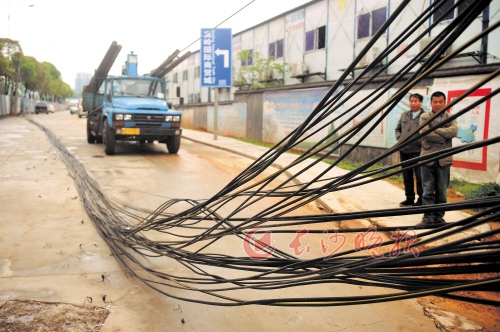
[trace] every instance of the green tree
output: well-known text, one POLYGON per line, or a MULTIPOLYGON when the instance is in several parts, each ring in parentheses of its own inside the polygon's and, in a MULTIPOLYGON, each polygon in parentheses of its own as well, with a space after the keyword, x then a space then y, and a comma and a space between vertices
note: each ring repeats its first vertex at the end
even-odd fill
POLYGON ((233 81, 235 86, 240 86, 240 88, 261 88, 273 86, 283 85, 283 81, 280 79, 285 71, 288 71, 290 66, 284 61, 278 61, 273 57, 265 58, 258 52, 252 53, 248 50, 242 50, 236 54, 236 58, 241 64, 240 68, 233 67, 233 81))
POLYGON ((16 67, 18 62, 12 60, 18 55, 23 53, 19 42, 6 38, 0 38, 0 77, 4 77, 4 82, 8 83, 16 80, 16 67))
POLYGON ((17 71, 19 67, 20 73, 20 79, 22 84, 28 89, 32 91, 38 91, 41 95, 52 96, 56 98, 67 97, 72 96, 73 93, 69 85, 62 81, 60 72, 52 63, 46 62, 39 63, 33 56, 24 56, 19 42, 4 38, 0 38, 0 76, 6 77, 7 82, 18 82, 17 71))
POLYGON ((73 93, 69 85, 63 82, 61 78, 61 74, 54 65, 48 62, 42 62, 41 66, 44 78, 39 87, 38 91, 43 94, 53 96, 57 98, 63 97, 67 97, 72 96, 73 93))
MULTIPOLYGON (((0 76, 8 77, 8 78, 12 77, 14 72, 13 71, 11 65, 11 61, 0 52, 0 76)), ((0 49, 2 47, 1 43, 0 45, 0 49)))
POLYGON ((33 91, 37 90, 38 77, 37 72, 38 63, 35 58, 31 57, 22 57, 20 69, 21 71, 21 80, 26 88, 33 91))
POLYGON ((42 62, 43 67, 44 67, 47 72, 51 77, 54 80, 58 80, 61 78, 61 74, 54 65, 48 62, 42 62))

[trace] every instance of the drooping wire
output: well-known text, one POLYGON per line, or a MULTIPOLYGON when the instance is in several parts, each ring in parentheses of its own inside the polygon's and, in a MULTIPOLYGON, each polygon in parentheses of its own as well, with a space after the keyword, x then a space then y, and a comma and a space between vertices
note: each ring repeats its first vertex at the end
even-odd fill
MULTIPOLYGON (((471 298, 455 293, 459 291, 490 291, 499 285, 500 230, 494 223, 500 216, 500 200, 499 196, 429 206, 311 215, 296 215, 298 209, 328 194, 366 185, 413 167, 408 161, 368 171, 369 167, 435 129, 424 123, 408 137, 365 165, 333 177, 329 175, 344 155, 308 183, 299 181, 299 176, 344 146, 351 145, 346 151, 354 151, 420 80, 428 76, 476 40, 490 33, 499 26, 497 22, 461 45, 447 57, 440 56, 448 46, 459 38, 488 2, 475 2, 439 33, 437 38, 415 58, 366 97, 340 113, 336 113, 360 91, 357 85, 377 79, 396 59, 376 70, 375 65, 404 42, 413 45, 436 27, 436 22, 422 33, 412 39, 413 30, 409 29, 396 38, 376 60, 350 83, 343 82, 367 51, 404 10, 410 1, 403 1, 386 23, 332 87, 320 104, 302 124, 238 175, 214 196, 202 201, 187 199, 170 199, 152 211, 122 202, 104 193, 78 160, 72 155, 50 130, 37 124, 48 135, 72 174, 83 205, 99 233, 108 244, 117 259, 128 272, 162 294, 178 299, 211 305, 234 306, 254 304, 280 306, 331 306, 364 304, 434 295, 498 306, 496 300, 471 298), (335 121, 355 118, 367 111, 369 106, 395 86, 397 81, 404 82, 394 95, 350 129, 345 122, 283 168, 267 176, 262 176, 276 160, 335 121), (372 219, 417 215, 424 212, 453 211, 463 209, 482 209, 477 213, 433 229, 415 229, 391 219, 392 226, 379 227, 372 219), (381 291, 373 295, 336 297, 309 294, 307 286, 322 284, 355 285, 368 286, 381 291), (287 251, 288 247, 282 243, 287 235, 298 237, 306 233, 323 241, 322 255, 305 256, 287 251), (166 259, 173 270, 153 268, 144 257, 166 259), (323 250, 345 240, 354 243, 352 248, 335 251, 323 250), (298 290, 296 297, 291 298, 280 295, 282 289, 298 290), (370 220, 372 227, 358 227, 357 220, 370 220), (181 213, 171 213, 179 206, 184 207, 181 213), (271 236, 280 239, 280 243, 273 242, 271 236), (316 160, 310 157, 323 153, 316 160), (285 173, 290 177, 280 180, 285 173), (477 280, 468 280, 472 274, 477 280)), ((466 144, 416 158, 421 164, 461 152, 484 147, 500 142, 500 137, 493 137, 483 141, 466 144)), ((418 26, 432 16, 446 1, 436 1, 408 26, 418 26)), ((497 89, 450 116, 450 122, 497 95, 497 89)), ((496 70, 448 105, 444 112, 498 75, 496 70)))

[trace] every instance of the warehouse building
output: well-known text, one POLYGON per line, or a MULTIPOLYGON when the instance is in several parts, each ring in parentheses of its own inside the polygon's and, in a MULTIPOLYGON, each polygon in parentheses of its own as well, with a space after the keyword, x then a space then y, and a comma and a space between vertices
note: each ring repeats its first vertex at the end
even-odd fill
MULTIPOLYGON (((401 0, 314 0, 240 32, 233 33, 232 42, 233 66, 233 87, 219 89, 219 115, 218 130, 220 134, 276 143, 296 127, 308 116, 332 85, 344 75, 346 84, 361 73, 369 65, 379 66, 398 58, 373 82, 364 87, 346 107, 350 107, 377 88, 378 82, 386 80, 414 59, 440 32, 448 27, 474 1, 446 0, 439 10, 416 28, 409 41, 421 34, 432 24, 437 26, 408 49, 404 43, 377 63, 373 63, 379 54, 402 33, 409 29, 409 24, 436 2, 432 0, 412 0, 374 43, 372 38, 383 26, 391 15, 400 9, 401 0), (346 73, 346 69, 369 43, 373 44, 352 70, 346 73), (257 66, 255 62, 273 58, 265 65, 257 66), (251 66, 257 67, 259 71, 248 71, 251 66)), ((452 98, 500 67, 500 44, 494 41, 500 40, 500 31, 496 30, 487 36, 477 40, 454 56, 451 60, 420 82, 411 90, 427 97, 424 103, 428 110, 428 98, 433 91, 441 90, 452 98)), ((167 100, 183 112, 183 127, 213 131, 213 115, 214 89, 199 86, 204 72, 200 65, 200 53, 198 50, 167 74, 167 100)), ((457 155, 453 170, 456 175, 479 181, 499 181, 500 146, 494 145, 457 155)), ((479 108, 474 116, 460 117, 459 126, 470 134, 464 139, 456 138, 455 145, 498 136, 500 131, 500 116, 490 111, 500 102, 496 96, 479 108)), ((395 109, 366 140, 348 157, 357 161, 371 159, 395 144, 394 128, 401 113, 409 107, 404 99, 399 110, 395 109)), ((442 55, 458 49, 463 43, 498 21, 500 17, 500 0, 493 0, 488 7, 442 55)), ((479 91, 477 97, 500 86, 500 80, 493 79, 479 91)), ((380 104, 391 96, 393 89, 380 99, 380 104)), ((360 121, 367 113, 362 113, 353 122, 360 121)), ((396 161, 388 159, 387 164, 396 161)))

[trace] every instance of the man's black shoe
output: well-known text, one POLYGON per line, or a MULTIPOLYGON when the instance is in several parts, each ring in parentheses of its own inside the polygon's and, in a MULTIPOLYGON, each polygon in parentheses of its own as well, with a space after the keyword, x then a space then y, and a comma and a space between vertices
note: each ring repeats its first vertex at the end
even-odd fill
POLYGON ((417 200, 417 202, 413 205, 416 206, 422 206, 422 200, 417 200))
POLYGON ((400 207, 406 207, 413 206, 414 204, 414 202, 409 200, 406 200, 400 203, 399 204, 400 207))
POLYGON ((416 225, 415 228, 422 228, 435 227, 430 218, 424 217, 421 222, 416 225))
POLYGON ((442 217, 436 217, 433 222, 433 225, 434 223, 435 227, 439 227, 447 223, 446 222, 442 217))

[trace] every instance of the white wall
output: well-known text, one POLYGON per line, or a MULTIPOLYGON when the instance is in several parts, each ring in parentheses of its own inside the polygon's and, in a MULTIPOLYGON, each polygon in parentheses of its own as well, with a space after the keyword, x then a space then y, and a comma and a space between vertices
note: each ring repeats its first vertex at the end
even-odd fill
MULTIPOLYGON (((370 37, 357 39, 356 29, 359 15, 381 8, 387 8, 388 13, 393 13, 403 0, 320 0, 266 22, 250 30, 233 35, 233 65, 237 72, 241 65, 235 58, 237 53, 242 50, 252 50, 268 57, 268 44, 284 38, 284 58, 279 60, 291 65, 305 60, 309 72, 326 72, 327 80, 336 80, 342 75, 343 71, 370 40, 370 37), (326 49, 316 50, 305 52, 305 32, 327 25, 326 38, 326 49)), ((381 51, 402 32, 408 29, 408 25, 429 5, 429 0, 412 0, 381 38, 373 45, 381 51)), ((188 93, 201 93, 202 102, 208 102, 208 88, 199 89, 199 79, 194 80, 194 66, 199 66, 199 54, 195 52, 194 65, 188 66, 189 58, 172 71, 177 73, 182 88, 181 92, 186 103, 188 93), (185 84, 182 80, 182 70, 190 68, 190 84, 185 84)), ((388 69, 387 74, 396 73, 420 51, 420 44, 418 43, 406 52, 388 69)), ((478 17, 471 26, 452 46, 452 50, 482 30, 482 17, 478 17)), ((500 57, 500 28, 489 35, 488 53, 500 57)), ((445 67, 471 66, 479 64, 469 56, 451 60, 445 67)), ((490 5, 490 25, 500 20, 500 0, 493 0, 490 5)), ((404 44, 407 45, 428 27, 430 22, 425 20, 404 44)), ((301 84, 300 80, 291 77, 293 73, 289 71, 284 74, 284 85, 301 84)), ((432 32, 431 36, 437 35, 439 31, 446 28, 453 20, 441 22, 436 30, 432 32)), ((479 40, 462 52, 480 51, 480 42, 479 40)), ((316 76, 305 77, 304 82, 321 82, 323 78, 316 76)), ((175 97, 175 84, 169 83, 169 98, 175 97)), ((401 52, 402 46, 390 54, 390 60, 401 52)), ((488 55, 488 63, 500 62, 500 60, 488 55)), ((236 89, 232 88, 228 98, 232 98, 236 89)), ((355 72, 358 76, 360 71, 355 72)))
MULTIPOLYGON (((323 0, 306 8, 305 15, 305 32, 311 31, 323 26, 327 26, 328 12, 327 8, 328 4, 328 0, 323 0)), ((305 52, 304 56, 304 60, 307 64, 307 68, 310 74, 311 73, 319 72, 324 73, 327 65, 326 52, 326 48, 322 49, 314 49, 314 50, 305 52)), ((311 82, 318 81, 323 81, 324 79, 319 76, 312 76, 307 80, 311 82)), ((327 36, 325 42, 328 38, 327 36)))
POLYGON ((327 80, 333 80, 338 79, 342 73, 339 69, 346 68, 351 63, 354 58, 354 46, 356 42, 354 35, 355 13, 356 1, 347 1, 340 5, 334 5, 330 0, 329 13, 329 20, 327 30, 328 64, 327 62, 327 80))
MULTIPOLYGON (((288 14, 286 17, 284 49, 285 55, 285 62, 291 65, 298 62, 303 61, 305 25, 305 9, 301 9, 288 14)), ((301 82, 294 78, 290 78, 291 74, 290 71, 285 77, 284 84, 286 85, 299 83, 301 82)))

